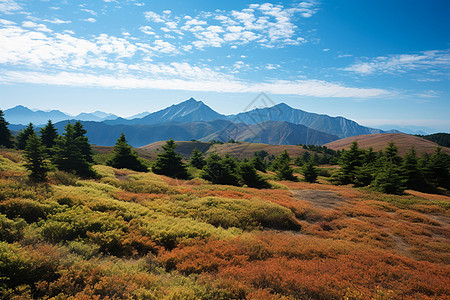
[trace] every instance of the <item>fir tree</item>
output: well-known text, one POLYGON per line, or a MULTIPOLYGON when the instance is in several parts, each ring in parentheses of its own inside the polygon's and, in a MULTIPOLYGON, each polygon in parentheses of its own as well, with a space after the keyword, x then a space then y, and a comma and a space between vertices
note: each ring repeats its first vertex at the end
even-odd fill
POLYGON ((152 169, 155 174, 165 175, 169 177, 181 179, 187 179, 188 177, 186 166, 182 162, 182 157, 175 152, 176 145, 172 138, 164 144, 162 147, 164 150, 164 153, 159 154, 156 162, 152 169))
POLYGON ((75 172, 77 175, 85 177, 95 177, 96 175, 92 168, 90 163, 86 160, 79 146, 78 138, 75 137, 75 131, 74 126, 69 123, 66 125, 64 135, 58 137, 55 145, 52 149, 53 154, 52 161, 58 169, 67 172, 75 172))
POLYGON ((203 178, 215 184, 238 185, 239 181, 237 171, 237 165, 236 161, 232 157, 228 155, 221 157, 213 152, 206 160, 206 164, 203 170, 202 178, 203 178))
POLYGON ((405 179, 405 184, 406 188, 410 189, 426 191, 427 189, 427 184, 425 180, 424 176, 419 167, 418 158, 417 160, 416 152, 413 146, 409 151, 409 152, 405 154, 403 158, 402 169, 402 173, 405 179))
POLYGON ((125 168, 136 171, 141 172, 146 172, 149 170, 141 161, 136 153, 132 148, 127 142, 123 132, 116 143, 114 147, 114 152, 113 156, 110 160, 106 161, 106 165, 108 165, 118 169, 125 168))
POLYGON ((29 136, 25 149, 24 154, 26 161, 25 167, 31 172, 29 176, 30 180, 34 182, 43 182, 47 180, 47 176, 48 168, 46 161, 46 155, 45 148, 42 144, 40 139, 37 137, 36 132, 29 136))
POLYGON ((290 164, 291 160, 289 155, 285 149, 282 154, 281 154, 273 161, 272 166, 273 171, 277 172, 277 177, 281 180, 286 180, 297 181, 297 179, 293 174, 293 170, 290 166, 290 164))
POLYGON ((310 163, 305 164, 302 169, 302 172, 304 176, 305 181, 312 183, 315 183, 317 180, 318 175, 317 170, 312 162, 308 162, 310 163))
POLYGON ((446 189, 450 189, 450 172, 449 174, 450 160, 449 155, 442 152, 442 147, 437 147, 435 151, 431 156, 426 166, 426 171, 429 176, 429 181, 436 187, 442 187, 446 189))
POLYGON ((198 169, 202 169, 205 166, 206 162, 201 151, 199 151, 196 147, 192 152, 192 153, 189 164, 194 167, 198 169))
POLYGON ((393 164, 393 163, 388 161, 384 165, 383 169, 378 173, 372 183, 372 187, 376 190, 384 193, 393 194, 402 194, 405 189, 404 181, 400 175, 398 166, 393 164))
POLYGON ((0 146, 3 146, 7 148, 13 148, 14 146, 13 138, 10 131, 8 127, 9 123, 4 119, 4 114, 2 110, 0 110, 0 146))
POLYGON ((394 142, 391 141, 385 149, 384 154, 385 159, 390 162, 396 165, 398 165, 400 164, 402 160, 400 156, 398 156, 398 149, 394 142))
POLYGON ((341 170, 333 180, 341 184, 346 184, 353 183, 355 180, 357 168, 362 166, 363 162, 363 151, 359 149, 358 145, 355 140, 349 150, 347 150, 342 153, 340 162, 341 170))
POLYGON ((77 145, 77 146, 80 150, 84 158, 87 162, 92 163, 94 162, 93 157, 91 146, 88 139, 85 135, 87 132, 83 127, 82 123, 78 120, 73 126, 74 131, 74 135, 77 145))
POLYGON ((267 181, 263 179, 260 175, 258 175, 254 166, 252 162, 243 162, 239 164, 238 172, 243 184, 244 184, 250 187, 257 188, 267 188, 270 186, 267 181))
POLYGON ((56 129, 53 124, 51 120, 49 120, 47 124, 42 128, 40 130, 40 134, 42 143, 47 150, 47 154, 51 154, 51 148, 55 145, 58 134, 56 129))
POLYGON ((33 124, 31 123, 29 123, 27 127, 21 131, 17 137, 17 146, 19 150, 24 150, 26 146, 28 138, 35 133, 33 124))
POLYGON ((262 156, 254 155, 250 161, 250 162, 256 170, 258 170, 265 173, 266 171, 266 165, 261 157, 262 156))

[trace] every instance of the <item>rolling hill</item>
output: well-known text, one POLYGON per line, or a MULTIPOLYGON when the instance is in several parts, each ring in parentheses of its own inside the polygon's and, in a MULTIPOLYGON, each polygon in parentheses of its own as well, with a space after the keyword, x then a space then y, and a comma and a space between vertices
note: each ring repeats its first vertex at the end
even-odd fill
MULTIPOLYGON (((384 150, 390 141, 394 142, 398 148, 400 155, 406 154, 413 145, 414 145, 417 152, 420 155, 424 153, 433 153, 439 145, 435 143, 419 137, 401 133, 389 133, 385 134, 379 134, 363 135, 346 138, 331 142, 323 145, 331 149, 336 150, 348 149, 351 145, 353 141, 357 141, 360 147, 365 149, 372 147, 375 151, 384 150)), ((450 148, 443 147, 443 151, 450 154, 450 148)))

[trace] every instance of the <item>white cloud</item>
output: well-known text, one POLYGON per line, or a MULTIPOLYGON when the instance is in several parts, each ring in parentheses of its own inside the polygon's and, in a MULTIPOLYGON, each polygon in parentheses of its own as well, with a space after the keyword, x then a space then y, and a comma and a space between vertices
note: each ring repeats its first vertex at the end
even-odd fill
POLYGON ((387 57, 378 57, 366 62, 358 62, 344 69, 346 71, 357 73, 365 75, 376 73, 395 73, 400 72, 400 73, 412 70, 428 70, 436 68, 450 68, 450 50, 435 50, 431 51, 427 51, 414 54, 407 54, 391 55, 387 57))
POLYGON ((88 18, 86 19, 81 20, 84 21, 92 23, 95 23, 96 21, 96 19, 92 18, 88 18))
POLYGON ((153 27, 147 26, 142 26, 138 29, 142 32, 149 35, 155 35, 155 33, 152 28, 153 27))
POLYGON ((152 21, 158 23, 163 23, 165 21, 160 15, 156 13, 151 11, 148 11, 144 13, 145 18, 150 21, 152 21))
POLYGON ((42 21, 47 22, 54 24, 69 24, 72 22, 68 20, 63 20, 56 18, 54 18, 50 20, 49 19, 45 20, 42 21))
POLYGON ((81 9, 80 10, 88 13, 94 16, 98 15, 96 14, 98 13, 94 11, 89 9, 83 9, 85 8, 81 9))
POLYGON ((37 84, 45 84, 69 86, 100 87, 123 89, 143 88, 148 89, 179 90, 209 92, 252 93, 258 93, 262 91, 273 94, 284 95, 295 95, 319 97, 344 98, 366 98, 384 96, 391 94, 388 91, 380 89, 370 89, 346 87, 338 84, 315 80, 281 81, 277 81, 266 83, 250 83, 227 77, 219 76, 214 71, 210 71, 213 75, 205 73, 206 78, 199 80, 198 77, 199 68, 192 67, 186 64, 181 64, 177 66, 155 66, 154 72, 162 74, 173 72, 173 75, 183 75, 188 71, 195 77, 194 81, 188 78, 162 78, 159 75, 154 78, 134 76, 127 76, 99 75, 84 73, 76 73, 62 72, 53 74, 36 72, 26 72, 6 71, 0 75, 0 82, 4 83, 21 82, 37 84))
POLYGON ((22 8, 19 4, 14 1, 10 0, 0 0, 0 12, 6 14, 10 14, 22 9, 22 8))
POLYGON ((29 21, 24 21, 22 24, 22 26, 28 28, 32 28, 38 31, 45 32, 53 32, 47 26, 43 24, 39 24, 29 21))

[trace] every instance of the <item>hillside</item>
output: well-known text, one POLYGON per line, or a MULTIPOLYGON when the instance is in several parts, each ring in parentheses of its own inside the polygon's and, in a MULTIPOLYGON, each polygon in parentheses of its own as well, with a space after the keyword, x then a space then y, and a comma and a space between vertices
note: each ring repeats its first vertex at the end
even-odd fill
MULTIPOLYGON (((357 141, 360 147, 365 149, 371 147, 376 151, 384 150, 390 141, 393 141, 398 148, 400 155, 406 154, 413 145, 414 145, 417 152, 420 155, 424 153, 433 153, 438 145, 435 143, 419 137, 411 135, 399 133, 389 133, 385 134, 378 134, 364 135, 346 138, 325 144, 324 146, 334 150, 348 149, 351 145, 353 141, 357 141)), ((450 154, 450 148, 443 147, 443 152, 450 154)))
POLYGON ((329 185, 321 177, 320 184, 297 182, 276 182, 268 175, 274 188, 262 190, 243 187, 213 185, 200 179, 176 180, 150 173, 140 173, 98 165, 94 167, 100 176, 96 179, 85 180, 62 173, 51 173, 48 185, 28 185, 21 151, 0 149, 0 292, 5 299, 71 298, 76 299, 387 299, 445 299, 450 293, 448 262, 450 258, 447 250, 450 221, 448 197, 414 192, 403 196, 388 195, 363 189, 329 185))
MULTIPOLYGON (((277 156, 285 150, 293 157, 303 154, 306 150, 299 146, 289 145, 271 145, 267 144, 243 142, 235 143, 215 144, 196 141, 195 142, 189 141, 176 141, 177 147, 176 152, 186 158, 190 156, 193 150, 196 148, 207 155, 214 152, 220 155, 228 154, 238 158, 247 158, 252 157, 255 152, 260 151, 265 151, 272 155, 277 156)), ((160 141, 136 149, 140 155, 145 155, 150 156, 154 153, 162 151, 161 146, 165 144, 165 141, 160 141)))

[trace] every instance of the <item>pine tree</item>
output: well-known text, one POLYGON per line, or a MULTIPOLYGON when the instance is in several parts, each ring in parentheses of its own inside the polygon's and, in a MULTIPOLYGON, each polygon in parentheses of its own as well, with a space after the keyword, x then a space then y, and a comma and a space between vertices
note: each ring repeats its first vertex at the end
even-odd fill
POLYGON ((297 181, 297 176, 296 178, 293 174, 293 170, 290 166, 291 159, 289 155, 285 149, 282 154, 281 154, 276 158, 272 164, 272 169, 277 173, 277 177, 281 180, 284 180, 297 181))
POLYGON ((162 147, 164 150, 164 153, 159 154, 156 162, 152 169, 155 174, 165 175, 169 177, 181 179, 187 179, 188 177, 186 166, 182 162, 182 157, 175 152, 176 145, 172 138, 164 144, 162 147))
POLYGON ((376 175, 374 180, 372 183, 372 187, 376 190, 384 193, 393 194, 402 194, 405 189, 404 181, 400 175, 398 166, 393 164, 393 163, 388 161, 384 165, 382 170, 376 175))
POLYGON ((419 167, 418 161, 416 153, 414 146, 403 156, 402 171, 403 176, 405 179, 405 186, 409 189, 420 190, 424 191, 428 190, 426 182, 424 176, 419 167))
POLYGON ((85 158, 79 147, 80 144, 78 138, 75 137, 75 132, 74 125, 68 124, 66 125, 64 135, 58 137, 55 145, 52 149, 53 155, 51 159, 52 161, 58 169, 67 172, 75 172, 77 175, 85 177, 95 177, 96 175, 91 166, 91 165, 85 158))
POLYGON ((394 142, 391 141, 385 149, 384 154, 385 159, 390 162, 394 164, 398 165, 401 163, 402 159, 399 155, 398 157, 398 149, 394 142))
POLYGON ((2 110, 0 110, 0 146, 3 146, 7 148, 13 148, 14 146, 13 138, 10 131, 8 127, 9 123, 4 119, 4 114, 2 110))
POLYGON ((252 162, 243 162, 239 164, 238 172, 241 179, 242 183, 250 187, 257 188, 267 188, 270 186, 267 181, 263 179, 260 175, 258 175, 254 166, 252 162))
POLYGON ((205 166, 206 162, 201 151, 199 151, 196 147, 192 152, 192 153, 189 164, 194 167, 198 169, 202 169, 205 166))
POLYGON ((265 173, 266 171, 266 165, 262 159, 261 160, 261 156, 255 155, 254 155, 250 161, 250 162, 256 170, 258 170, 265 173))
POLYGON ((118 169, 125 168, 136 171, 141 172, 146 172, 149 170, 141 161, 136 153, 132 148, 127 142, 123 132, 116 143, 114 147, 114 152, 113 156, 110 160, 106 161, 106 165, 108 165, 118 169))
POLYGON ((429 179, 432 184, 436 187, 442 187, 446 189, 450 189, 450 175, 449 171, 450 165, 450 156, 442 152, 442 147, 437 147, 435 151, 431 156, 426 167, 426 172, 430 175, 429 179))
POLYGON ((53 124, 51 120, 48 120, 48 123, 42 128, 40 130, 41 139, 42 143, 47 150, 47 154, 51 154, 51 148, 55 145, 58 134, 56 129, 53 124))
POLYGON ((17 137, 17 146, 19 150, 24 150, 26 146, 28 138, 35 133, 33 124, 31 123, 29 123, 27 127, 21 131, 17 137))
POLYGON ((43 182, 47 180, 47 176, 48 168, 46 161, 46 155, 45 148, 42 144, 40 139, 37 137, 36 133, 29 136, 24 152, 24 156, 27 162, 25 165, 27 169, 31 172, 29 176, 30 180, 34 182, 43 182))
POLYGON ((363 162, 363 151, 359 149, 358 145, 355 140, 349 150, 344 151, 341 156, 340 164, 341 168, 333 180, 334 181, 340 184, 345 184, 354 183, 356 176, 357 168, 362 166, 363 162))
POLYGON ((203 169, 202 178, 203 178, 215 184, 238 185, 239 183, 238 172, 237 167, 237 163, 235 159, 228 155, 221 157, 215 153, 212 153, 206 160, 206 164, 203 169))
POLYGON ((315 183, 317 180, 318 175, 317 170, 312 162, 308 162, 310 163, 305 164, 302 169, 302 172, 306 181, 311 183, 315 183))
POLYGON ((78 120, 73 126, 74 132, 74 136, 76 140, 77 146, 80 150, 84 158, 87 162, 92 163, 94 162, 93 157, 91 146, 88 139, 85 135, 87 132, 83 127, 82 123, 78 120))

